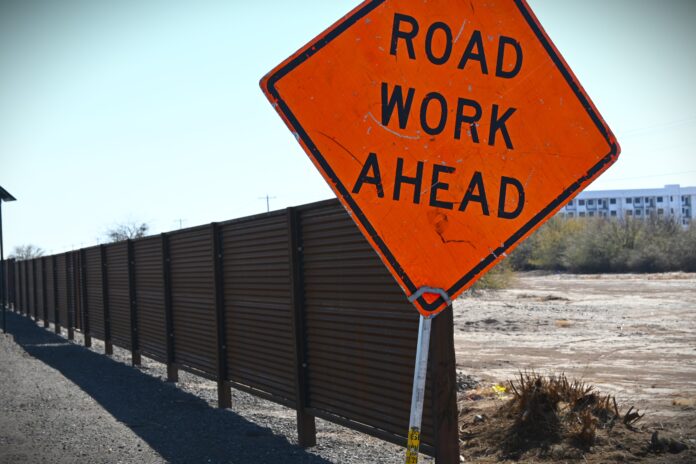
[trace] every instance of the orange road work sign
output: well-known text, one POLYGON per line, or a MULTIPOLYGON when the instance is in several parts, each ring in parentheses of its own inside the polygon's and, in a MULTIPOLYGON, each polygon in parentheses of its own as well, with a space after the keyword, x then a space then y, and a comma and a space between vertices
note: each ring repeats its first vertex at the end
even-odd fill
POLYGON ((264 92, 417 309, 426 316, 438 313, 579 192, 617 160, 620 149, 612 133, 524 0, 423 1, 367 0, 265 76, 261 83, 264 92))

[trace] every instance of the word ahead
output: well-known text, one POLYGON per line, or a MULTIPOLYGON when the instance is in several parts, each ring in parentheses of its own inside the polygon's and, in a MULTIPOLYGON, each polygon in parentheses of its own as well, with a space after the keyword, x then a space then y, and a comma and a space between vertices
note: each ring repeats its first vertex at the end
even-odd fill
POLYGON ((401 0, 367 0, 264 77, 261 84, 267 96, 399 284, 423 315, 436 315, 617 159, 619 148, 615 138, 523 0, 453 2, 446 0, 413 1, 401 0))
MULTIPOLYGON (((521 213, 524 203, 524 189, 519 180, 503 176, 500 180, 500 186, 497 217, 507 219, 513 219, 521 213), (516 207, 513 211, 505 211, 508 187, 512 187, 517 193, 516 207)), ((393 185, 393 200, 401 200, 402 185, 410 185, 412 189, 412 201, 415 205, 420 203, 423 184, 423 170, 424 162, 418 161, 415 176, 411 177, 404 174, 404 158, 397 158, 396 169, 393 185)), ((438 199, 438 192, 449 190, 449 185, 445 180, 446 175, 455 174, 456 168, 442 164, 432 165, 432 173, 430 177, 430 189, 428 205, 432 207, 452 210, 455 206, 454 202, 438 199)), ((486 191, 481 172, 475 171, 471 176, 465 193, 458 205, 457 211, 465 211, 470 203, 479 203, 481 214, 489 217, 490 213, 486 191)), ((375 153, 370 153, 355 185, 352 190, 353 194, 358 194, 364 184, 374 185, 376 195, 380 198, 384 198, 384 189, 377 156, 375 153)))

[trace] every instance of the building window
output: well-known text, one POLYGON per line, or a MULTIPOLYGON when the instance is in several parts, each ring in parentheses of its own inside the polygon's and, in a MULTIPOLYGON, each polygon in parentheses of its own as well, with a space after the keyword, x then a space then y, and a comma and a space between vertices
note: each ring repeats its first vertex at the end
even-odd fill
POLYGON ((642 215, 642 211, 640 210, 636 210, 635 214, 637 215, 635 216, 640 216, 642 215))
POLYGON ((587 201, 587 205, 592 206, 594 205, 594 200, 590 199, 588 200, 587 201))
POLYGON ((664 202, 663 201, 663 197, 662 196, 658 196, 657 198, 657 202, 660 203, 664 202))
POLYGON ((585 205, 585 200, 581 199, 578 202, 579 205, 581 206, 585 205))
POLYGON ((635 198, 634 203, 635 204, 641 204, 641 198, 635 198))
POLYGON ((614 210, 613 209, 610 213, 611 216, 613 217, 617 216, 617 212, 614 210))
POLYGON ((583 217, 585 216, 585 212, 580 212, 579 215, 579 217, 583 217))
POLYGON ((568 202, 567 206, 573 206, 573 202, 574 204, 573 200, 572 200, 568 202))
POLYGON ((616 204, 616 200, 615 198, 611 198, 609 201, 609 203, 613 205, 614 204, 616 204))
POLYGON ((592 217, 594 216, 594 212, 589 212, 589 216, 592 217))
POLYGON ((670 202, 674 201, 673 200, 673 196, 670 196, 670 202))
POLYGON ((569 212, 568 214, 567 212, 567 216, 568 218, 572 218, 574 217, 574 213, 573 212, 569 212))
POLYGON ((633 215, 633 211, 629 210, 627 212, 626 210, 626 214, 627 216, 631 216, 633 215))
POLYGON ((627 204, 631 204, 632 202, 632 198, 626 198, 626 202, 627 204))
POLYGON ((657 213, 657 214, 661 216, 664 215, 664 209, 660 208, 658 208, 657 213))

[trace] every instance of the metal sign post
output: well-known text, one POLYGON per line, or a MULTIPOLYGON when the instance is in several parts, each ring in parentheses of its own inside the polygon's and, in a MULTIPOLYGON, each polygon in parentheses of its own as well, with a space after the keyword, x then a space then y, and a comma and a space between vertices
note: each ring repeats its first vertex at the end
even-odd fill
POLYGON ((420 444, 422 416, 425 391, 432 317, 426 317, 422 315, 420 317, 414 374, 409 427, 406 456, 406 464, 417 464, 420 444))

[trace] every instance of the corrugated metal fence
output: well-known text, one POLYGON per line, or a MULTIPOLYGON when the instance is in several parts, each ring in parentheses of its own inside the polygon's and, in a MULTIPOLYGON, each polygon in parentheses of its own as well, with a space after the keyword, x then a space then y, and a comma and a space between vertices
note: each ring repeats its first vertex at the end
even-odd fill
MULTIPOLYGON (((104 340, 108 355, 114 345, 130 350, 134 364, 139 364, 141 354, 167 364, 169 380, 176 381, 179 368, 218 382, 219 406, 231 407, 229 389, 233 387, 296 409, 300 445, 315 445, 315 416, 400 444, 405 445, 419 316, 338 201, 332 200, 275 212, 24 261, 7 261, 5 273, 9 299, 14 310, 55 325, 56 333, 65 327, 71 340, 74 328, 83 332, 87 347, 93 337, 104 340)), ((437 456, 440 463, 458 462, 457 415, 454 393, 455 375, 451 309, 434 319, 423 431, 423 452, 437 456)))

